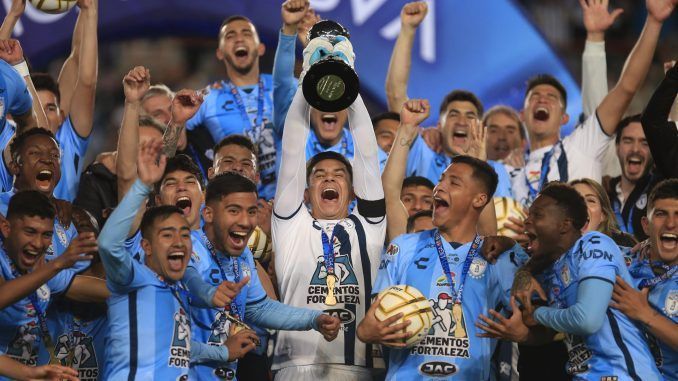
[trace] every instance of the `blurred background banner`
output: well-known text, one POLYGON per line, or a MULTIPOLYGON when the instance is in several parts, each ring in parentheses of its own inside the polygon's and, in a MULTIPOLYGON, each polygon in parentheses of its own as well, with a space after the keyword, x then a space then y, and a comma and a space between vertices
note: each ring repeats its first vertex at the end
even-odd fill
MULTIPOLYGON (((444 94, 455 88, 469 89, 478 94, 487 107, 501 103, 521 109, 526 80, 536 72, 550 73, 562 81, 568 91, 568 112, 575 122, 581 110, 581 100, 577 82, 524 12, 521 5, 511 0, 429 0, 429 14, 420 28, 414 48, 411 74, 408 92, 410 97, 425 97, 431 100, 436 113, 444 94)), ((216 37, 220 23, 229 15, 242 14, 252 19, 272 57, 281 23, 279 0, 101 0, 99 14, 99 31, 100 44, 143 38, 177 37, 186 38, 211 38, 216 46, 216 37)), ((406 0, 312 0, 311 4, 322 17, 338 21, 349 29, 356 54, 356 66, 361 82, 363 94, 378 106, 385 108, 384 83, 392 48, 400 27, 399 12, 406 0)), ((15 32, 32 64, 38 68, 44 67, 54 59, 68 54, 77 9, 64 15, 48 15, 38 12, 29 5, 15 32)), ((11 0, 2 0, 4 17, 11 0)), ((438 116, 434 114, 427 124, 434 124, 438 116)), ((208 73, 213 79, 219 78, 219 73, 208 73)), ((562 131, 568 133, 572 125, 562 131)))

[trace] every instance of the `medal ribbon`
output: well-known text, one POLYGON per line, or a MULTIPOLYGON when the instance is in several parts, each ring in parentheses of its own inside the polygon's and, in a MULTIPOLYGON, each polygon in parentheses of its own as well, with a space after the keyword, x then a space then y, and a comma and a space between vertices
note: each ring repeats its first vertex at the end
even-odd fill
POLYGON ((323 251, 323 256, 325 265, 327 272, 328 277, 335 274, 334 267, 335 262, 334 249, 333 245, 334 239, 338 230, 339 222, 334 226, 331 237, 328 237, 324 229, 321 226, 321 232, 323 251))
POLYGON ((561 153, 557 160, 557 164, 561 182, 568 183, 568 159, 561 139, 543 156, 539 184, 537 189, 533 188, 527 176, 527 170, 525 167, 525 180, 529 193, 529 200, 532 201, 536 198, 538 194, 543 188, 547 181, 548 174, 550 170, 550 165, 551 159, 555 151, 556 147, 560 147, 561 153))
POLYGON ((459 285, 457 290, 455 290, 456 286, 450 268, 446 252, 443 246, 440 233, 437 229, 434 234, 434 238, 438 256, 444 273, 450 286, 453 298, 456 304, 461 304, 462 302, 464 283, 472 262, 474 258, 475 258, 482 243, 482 238, 477 233, 470 247, 463 266, 459 285))
MULTIPOLYGON (((213 245, 201 229, 201 239, 209 251, 220 272, 223 281, 228 281, 227 277, 217 252, 213 245)), ((238 304, 239 295, 236 296, 225 310, 232 313, 236 319, 240 320, 242 316, 238 304)), ((234 282, 237 283, 241 280, 240 266, 238 257, 234 257, 232 260, 232 268, 234 276, 234 282)))
POLYGON ((225 82, 228 87, 230 92, 232 95, 244 121, 250 128, 245 132, 253 141, 256 146, 259 145, 262 132, 264 125, 263 112, 264 114, 264 87, 263 80, 260 78, 258 82, 257 114, 257 116, 253 124, 249 118, 245 104, 236 86, 233 85, 231 81, 225 82))
POLYGON ((639 284, 639 289, 648 288, 653 289, 657 285, 671 278, 675 275, 678 270, 678 265, 674 265, 670 266, 663 263, 657 263, 657 262, 652 265, 653 270, 658 267, 664 270, 663 274, 650 278, 642 279, 639 284))

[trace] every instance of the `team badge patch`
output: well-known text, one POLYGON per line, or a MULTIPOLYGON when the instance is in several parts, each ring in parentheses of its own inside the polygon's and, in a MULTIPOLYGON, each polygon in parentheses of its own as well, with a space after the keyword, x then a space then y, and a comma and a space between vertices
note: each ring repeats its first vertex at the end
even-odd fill
POLYGON ((49 287, 45 284, 36 290, 37 295, 40 300, 45 301, 45 302, 49 300, 50 296, 50 291, 49 287))
POLYGON ((634 206, 638 209, 644 209, 647 205, 647 194, 643 193, 639 198, 634 206))
POLYGON ((568 287, 571 282, 571 278, 569 268, 567 265, 564 265, 560 272, 560 277, 564 287, 568 287))
POLYGON ((57 224, 57 226, 56 230, 57 236, 60 242, 63 246, 67 247, 69 243, 64 228, 60 225, 62 224, 57 224))
MULTIPOLYGON (((247 263, 242 263, 242 277, 244 278, 249 276, 251 280, 251 272, 252 272, 247 263)), ((249 285, 249 280, 248 283, 249 285)))
POLYGON ((395 257, 399 252, 399 246, 395 244, 391 243, 388 247, 385 253, 386 253, 387 256, 391 257, 395 257))
POLYGON ((487 267, 487 262, 482 258, 475 258, 472 262, 469 269, 470 276, 477 279, 481 278, 484 274, 487 267))
POLYGON ((665 300, 664 311, 667 316, 672 318, 678 315, 678 290, 671 290, 668 294, 665 300))

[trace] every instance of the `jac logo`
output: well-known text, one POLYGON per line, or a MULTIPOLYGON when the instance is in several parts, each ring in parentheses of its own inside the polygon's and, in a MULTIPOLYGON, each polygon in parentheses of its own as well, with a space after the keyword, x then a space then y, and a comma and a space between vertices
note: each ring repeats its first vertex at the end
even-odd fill
POLYGON ((349 324, 355 321, 355 317, 354 313, 348 310, 344 309, 330 309, 328 310, 323 311, 331 316, 339 318, 342 324, 349 324))
POLYGON ((431 376, 435 377, 439 377, 450 376, 456 373, 457 369, 456 365, 443 362, 428 362, 421 365, 419 369, 420 373, 431 376))

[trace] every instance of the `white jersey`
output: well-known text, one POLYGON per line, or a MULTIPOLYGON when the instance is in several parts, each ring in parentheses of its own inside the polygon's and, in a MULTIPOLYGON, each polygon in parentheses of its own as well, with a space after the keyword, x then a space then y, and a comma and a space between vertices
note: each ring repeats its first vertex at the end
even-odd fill
POLYGON ((275 268, 280 289, 281 302, 288 305, 324 311, 341 319, 342 325, 339 335, 333 342, 327 342, 319 332, 279 331, 274 353, 273 369, 314 364, 340 364, 372 367, 372 346, 358 341, 356 333, 357 325, 363 318, 370 305, 371 290, 377 271, 385 237, 386 221, 384 216, 373 219, 361 216, 356 209, 349 217, 338 222, 342 229, 337 229, 333 242, 335 258, 335 273, 338 279, 335 288, 337 304, 332 307, 324 304, 327 293, 326 279, 327 273, 324 265, 321 229, 325 229, 327 236, 331 237, 336 220, 315 220, 304 205, 300 205, 299 210, 287 219, 274 215, 272 219, 272 230, 275 256, 275 268))
POLYGON ((535 194, 530 195, 530 188, 528 182, 533 190, 539 191, 543 167, 548 167, 547 178, 544 184, 553 181, 570 181, 585 178, 589 178, 601 183, 603 164, 608 143, 613 140, 614 136, 607 135, 602 128, 596 114, 589 116, 582 124, 577 126, 571 134, 562 139, 562 144, 550 145, 530 152, 524 168, 520 170, 514 170, 507 168, 511 175, 512 189, 515 199, 524 205, 529 205, 534 199, 535 194), (543 163, 545 157, 549 153, 551 157, 548 163, 543 163), (567 168, 566 173, 561 173, 560 168, 567 168))

